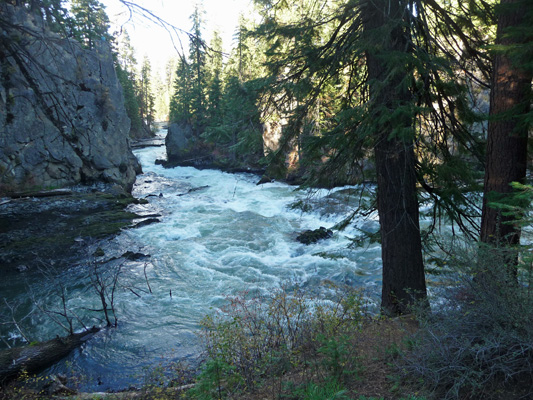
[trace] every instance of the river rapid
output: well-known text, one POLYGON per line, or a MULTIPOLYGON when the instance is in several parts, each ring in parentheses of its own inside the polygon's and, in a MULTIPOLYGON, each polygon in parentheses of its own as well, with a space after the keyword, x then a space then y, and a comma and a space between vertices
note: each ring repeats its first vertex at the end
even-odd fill
MULTIPOLYGON (((142 384, 151 368, 179 360, 195 364, 201 356, 201 342, 198 336, 199 322, 206 314, 214 312, 226 303, 226 297, 244 291, 255 291, 265 294, 282 285, 300 285, 311 295, 322 296, 327 281, 364 289, 370 299, 378 297, 381 284, 381 261, 379 243, 349 248, 350 238, 360 234, 359 229, 376 232, 378 225, 376 215, 354 220, 347 231, 334 231, 333 237, 307 246, 296 241, 296 236, 303 231, 322 227, 330 228, 351 214, 359 203, 361 188, 347 187, 330 190, 301 191, 292 186, 276 182, 256 186, 259 177, 252 174, 230 174, 214 170, 199 170, 189 167, 166 169, 154 163, 155 159, 164 157, 165 147, 151 147, 134 151, 143 166, 144 174, 138 177, 133 193, 137 198, 147 198, 148 204, 131 206, 133 211, 161 215, 160 222, 125 231, 106 245, 80 242, 80 246, 86 246, 88 254, 104 250, 107 259, 128 251, 150 255, 137 260, 119 260, 121 273, 115 299, 118 327, 104 330, 46 373, 62 373, 78 380, 80 389, 84 391, 118 390, 142 384)), ((36 307, 27 301, 30 296, 41 300, 41 306, 56 310, 59 306, 58 287, 64 286, 68 305, 89 326, 102 324, 94 310, 100 308, 97 296, 91 292, 86 263, 80 263, 59 274, 53 284, 41 274, 14 277, 0 288, 12 304, 20 304, 18 312, 21 317, 36 307)), ((35 311, 30 317, 31 334, 43 340, 62 333, 55 323, 41 313, 35 311)), ((13 340, 20 336, 14 328, 9 334, 13 340)))

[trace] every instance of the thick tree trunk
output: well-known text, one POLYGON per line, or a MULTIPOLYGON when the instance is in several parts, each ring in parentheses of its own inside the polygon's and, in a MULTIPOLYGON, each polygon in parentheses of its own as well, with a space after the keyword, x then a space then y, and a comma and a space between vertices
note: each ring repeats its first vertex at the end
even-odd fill
POLYGON ((17 377, 23 370, 29 373, 36 373, 47 368, 67 355, 73 350, 92 337, 95 333, 99 331, 99 328, 94 327, 84 332, 61 338, 57 338, 52 340, 22 347, 3 350, 0 353, 0 385, 4 384, 8 381, 17 377))
MULTIPOLYGON (((499 200, 501 196, 512 192, 511 182, 525 182, 527 163, 528 127, 521 118, 530 109, 532 74, 521 70, 515 66, 506 54, 499 53, 494 56, 490 103, 490 117, 487 144, 487 154, 484 184, 484 193, 481 229, 481 241, 486 243, 512 245, 519 243, 521 231, 520 226, 507 223, 515 218, 511 216, 504 216, 500 209, 488 206, 491 198, 495 201, 499 200)), ((496 44, 506 46, 517 44, 516 40, 506 35, 508 28, 518 26, 522 21, 522 16, 526 14, 522 8, 516 6, 517 0, 501 0, 501 6, 515 6, 508 11, 504 10, 499 14, 496 44)))
POLYGON ((414 301, 426 298, 426 290, 419 223, 419 214, 416 187, 413 116, 408 112, 402 117, 393 120, 391 116, 398 107, 410 108, 410 93, 402 84, 406 71, 393 71, 398 66, 389 59, 394 54, 407 53, 409 46, 409 37, 402 23, 402 18, 408 11, 404 1, 375 0, 366 4, 363 19, 365 34, 371 45, 366 55, 370 90, 370 111, 374 126, 377 126, 374 146, 378 188, 378 211, 381 229, 383 273, 381 312, 390 315, 396 315, 408 312, 408 308, 414 301))

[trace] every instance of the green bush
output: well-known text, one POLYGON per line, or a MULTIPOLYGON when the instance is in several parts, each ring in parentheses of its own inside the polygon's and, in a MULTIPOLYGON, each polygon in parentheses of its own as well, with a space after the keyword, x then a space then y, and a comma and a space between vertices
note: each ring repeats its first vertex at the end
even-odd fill
POLYGON ((192 394, 199 398, 225 398, 233 393, 257 390, 268 379, 282 379, 289 371, 297 371, 317 380, 312 385, 297 390, 326 390, 329 386, 339 388, 334 393, 342 393, 342 380, 345 374, 357 374, 358 362, 350 345, 347 333, 359 329, 362 319, 362 299, 359 292, 352 291, 346 292, 334 288, 334 299, 319 301, 308 298, 298 289, 290 291, 279 289, 266 296, 256 296, 246 293, 228 298, 229 304, 219 313, 207 316, 202 322, 207 361, 192 394))

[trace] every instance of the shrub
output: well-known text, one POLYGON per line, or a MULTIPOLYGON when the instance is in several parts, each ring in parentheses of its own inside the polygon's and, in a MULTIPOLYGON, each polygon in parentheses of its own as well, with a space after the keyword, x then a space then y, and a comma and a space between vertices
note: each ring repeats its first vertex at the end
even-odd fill
POLYGON ((471 246, 460 251, 456 249, 450 275, 453 280, 452 287, 445 291, 431 313, 423 310, 420 314, 421 328, 414 339, 414 347, 411 352, 404 354, 402 370, 405 375, 418 377, 422 383, 442 398, 448 399, 465 398, 489 398, 496 389, 514 390, 521 384, 527 395, 532 393, 533 359, 533 297, 531 291, 531 261, 522 254, 519 265, 509 265, 509 260, 519 259, 510 255, 511 248, 488 248, 471 246))
MULTIPOLYGON (((335 387, 336 393, 342 393, 341 383, 344 373, 357 374, 357 361, 351 350, 346 333, 358 329, 362 320, 362 299, 360 293, 355 291, 344 292, 334 287, 333 299, 319 301, 307 298, 299 289, 289 291, 280 288, 265 296, 254 296, 249 293, 228 297, 229 304, 221 312, 206 317, 202 322, 207 360, 203 371, 199 378, 195 393, 198 398, 222 398, 226 394, 257 389, 266 379, 281 379, 289 371, 299 371, 316 380, 325 387, 335 387)), ((305 390, 321 391, 307 381, 305 390)))

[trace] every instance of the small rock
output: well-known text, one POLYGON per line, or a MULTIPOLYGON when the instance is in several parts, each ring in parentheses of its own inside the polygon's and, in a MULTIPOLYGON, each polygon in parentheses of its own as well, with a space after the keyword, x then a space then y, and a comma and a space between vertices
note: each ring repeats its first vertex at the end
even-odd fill
POLYGON ((103 257, 105 254, 104 250, 100 247, 98 247, 93 254, 94 257, 103 257))
POLYGON ((28 267, 25 265, 20 265, 15 268, 20 272, 23 272, 28 270, 28 267))
POLYGON ((136 261, 145 258, 149 257, 151 256, 143 253, 127 251, 127 252, 122 255, 122 257, 127 259, 131 261, 136 261))
POLYGON ((162 222, 157 218, 150 218, 143 220, 133 225, 132 228, 137 228, 145 226, 153 223, 157 223, 162 222))
POLYGON ((47 383, 44 388, 46 394, 54 396, 57 395, 74 395, 78 393, 76 391, 66 386, 67 380, 65 376, 61 375, 56 376, 52 375, 51 378, 51 382, 47 383))

